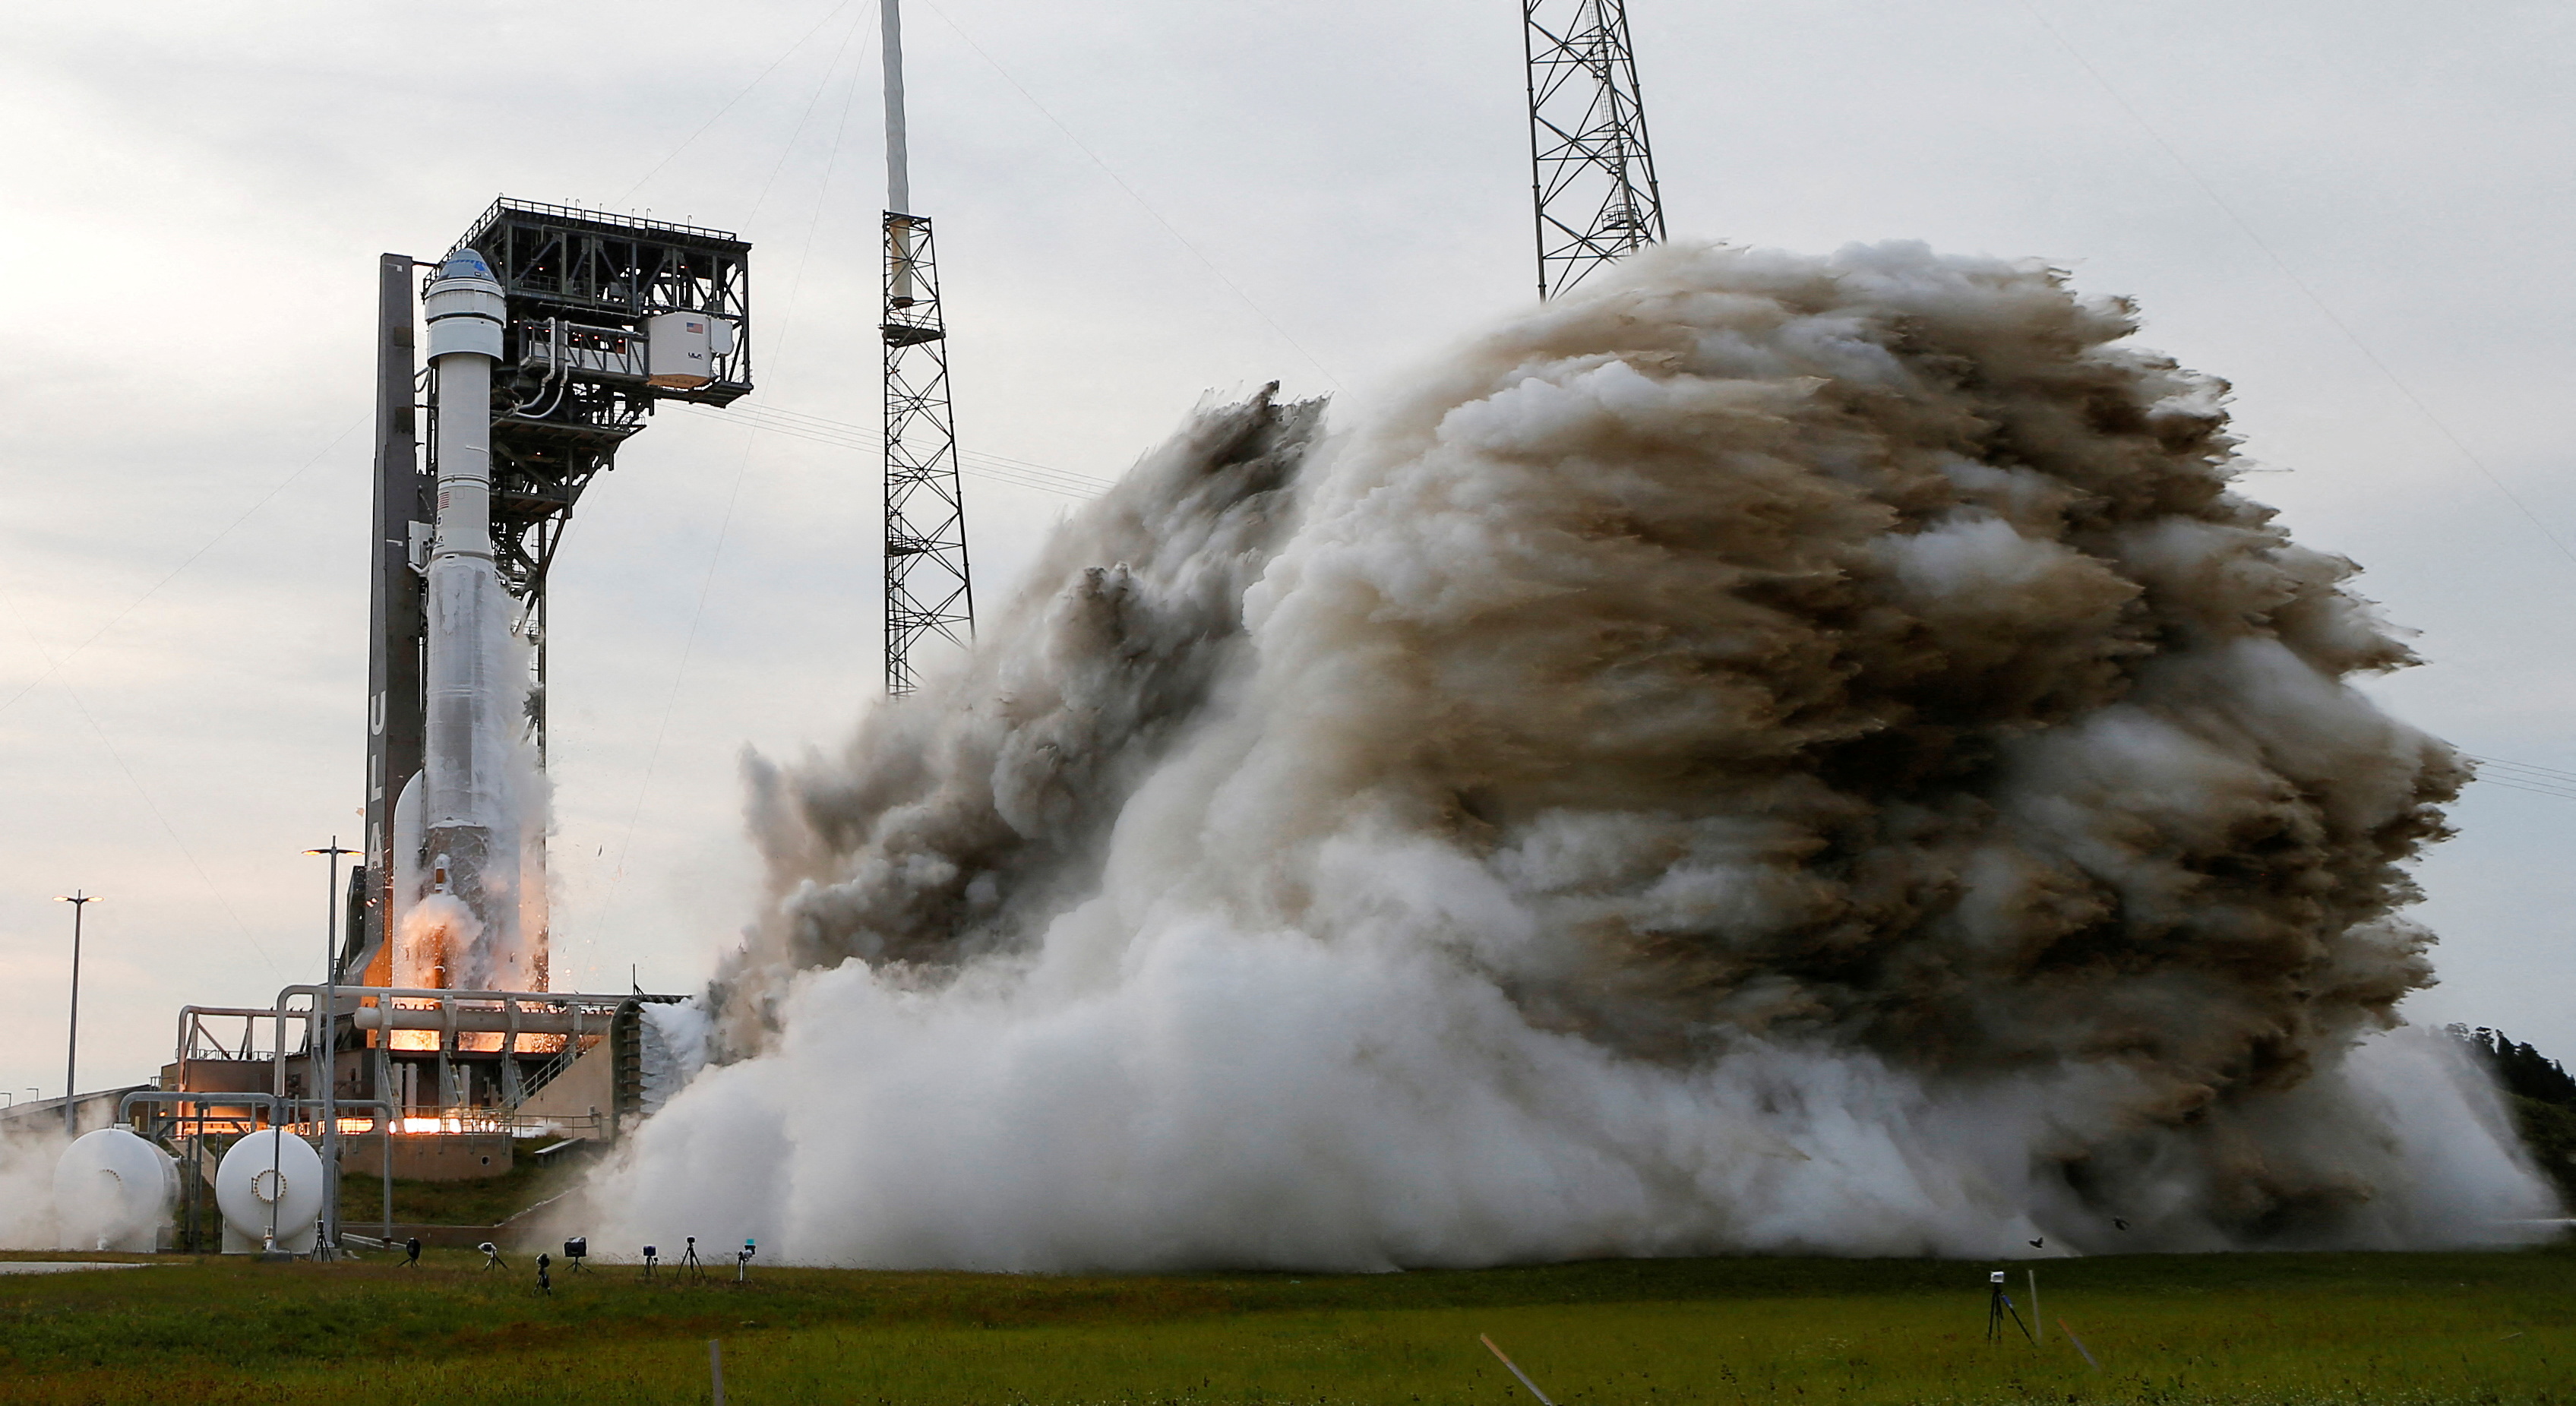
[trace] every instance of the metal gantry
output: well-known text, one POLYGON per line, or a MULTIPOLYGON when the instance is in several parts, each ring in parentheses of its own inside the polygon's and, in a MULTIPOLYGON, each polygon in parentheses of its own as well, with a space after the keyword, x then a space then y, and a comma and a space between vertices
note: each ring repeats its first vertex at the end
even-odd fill
POLYGON ((1540 297, 1544 299, 1571 289, 1600 267, 1666 237, 1624 0, 1523 0, 1540 297))
POLYGON ((492 408, 493 525, 496 569, 522 609, 515 631, 529 645, 532 671, 525 728, 542 757, 545 748, 546 578, 573 506, 596 475, 611 467, 618 446, 642 429, 653 404, 664 399, 723 407, 751 390, 748 244, 728 232, 527 201, 496 200, 458 243, 484 253, 509 300, 507 344, 517 381, 492 408), (728 346, 711 360, 709 384, 677 387, 655 379, 646 332, 658 315, 704 312, 730 329, 728 346))

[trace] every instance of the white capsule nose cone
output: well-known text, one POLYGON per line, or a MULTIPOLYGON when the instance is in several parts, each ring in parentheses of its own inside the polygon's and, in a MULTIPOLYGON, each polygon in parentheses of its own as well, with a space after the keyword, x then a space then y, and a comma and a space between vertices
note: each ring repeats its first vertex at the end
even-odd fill
MULTIPOLYGON (((425 292, 431 303, 438 304, 442 293, 489 294, 496 302, 503 289, 482 255, 470 247, 454 250, 440 264, 425 292)), ((434 319, 440 314, 434 310, 429 314, 434 319)), ((491 311, 497 316, 500 309, 496 307, 491 311)))
POLYGON ((439 279, 464 278, 496 281, 480 253, 469 247, 454 250, 443 262, 438 275, 439 279))
POLYGON ((479 251, 468 247, 456 249, 442 261, 437 274, 424 291, 423 310, 430 332, 430 356, 433 361, 448 354, 469 352, 497 359, 503 352, 503 329, 508 311, 503 290, 479 251))

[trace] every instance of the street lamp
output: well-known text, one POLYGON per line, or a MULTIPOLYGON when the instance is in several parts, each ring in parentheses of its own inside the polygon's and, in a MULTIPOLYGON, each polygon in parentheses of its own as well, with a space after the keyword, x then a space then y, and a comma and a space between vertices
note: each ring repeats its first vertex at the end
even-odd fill
POLYGON ((99 900, 77 888, 73 896, 57 896, 56 900, 73 904, 75 913, 74 936, 72 955, 68 1046, 64 1118, 67 1136, 77 1136, 76 1072, 78 995, 82 922, 87 904, 99 900))
POLYGON ((339 1164, 335 1094, 337 1077, 336 1027, 336 978, 338 958, 339 857, 361 852, 338 845, 334 834, 326 847, 304 850, 304 854, 327 856, 325 981, 321 1015, 314 1036, 315 1063, 322 1101, 324 1185, 323 1211, 324 1227, 319 1254, 329 1255, 336 1247, 339 1164))

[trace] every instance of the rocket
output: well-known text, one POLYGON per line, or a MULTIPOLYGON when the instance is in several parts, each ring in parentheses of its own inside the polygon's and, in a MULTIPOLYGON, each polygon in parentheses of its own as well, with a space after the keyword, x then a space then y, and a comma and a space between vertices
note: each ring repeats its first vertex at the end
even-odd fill
POLYGON ((445 893, 463 905, 474 923, 448 935, 444 985, 485 988, 524 974, 500 970, 517 947, 521 854, 516 752, 525 683, 509 638, 509 598, 497 571, 491 527, 490 407, 494 365, 503 351, 504 291, 479 252, 462 247, 445 258, 423 298, 437 392, 436 524, 427 573, 428 624, 424 664, 425 736, 418 811, 426 898, 445 893))

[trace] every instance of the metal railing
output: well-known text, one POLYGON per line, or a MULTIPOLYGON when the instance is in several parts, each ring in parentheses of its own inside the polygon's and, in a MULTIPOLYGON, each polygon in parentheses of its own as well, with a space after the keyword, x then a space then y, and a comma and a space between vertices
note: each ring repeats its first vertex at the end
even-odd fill
POLYGON ((687 235, 732 244, 742 243, 738 233, 681 222, 663 221, 632 215, 509 197, 499 197, 469 226, 470 235, 484 232, 508 213, 527 214, 594 223, 637 232, 687 235))

